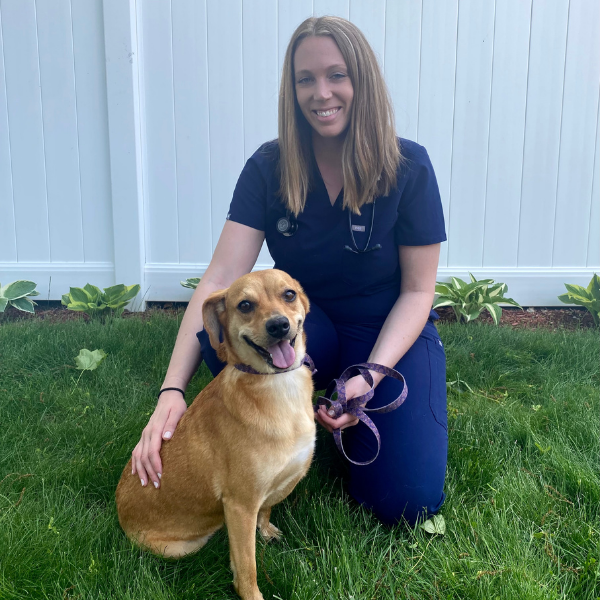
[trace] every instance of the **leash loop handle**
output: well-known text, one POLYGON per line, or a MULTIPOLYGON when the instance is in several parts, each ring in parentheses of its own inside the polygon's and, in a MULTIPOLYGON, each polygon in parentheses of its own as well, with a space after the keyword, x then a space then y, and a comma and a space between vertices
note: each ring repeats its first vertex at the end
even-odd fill
POLYGON ((328 412, 333 411, 333 417, 338 418, 345 413, 355 416, 371 430, 377 439, 377 452, 371 460, 363 462, 358 462, 349 458, 343 447, 341 430, 336 428, 333 432, 334 438, 337 447, 347 460, 356 465, 362 466, 370 464, 378 457, 381 445, 380 435, 374 423, 366 413, 384 414, 392 411, 399 407, 406 399, 408 392, 408 388, 404 378, 397 370, 375 363, 360 363, 347 368, 338 379, 334 379, 328 386, 324 396, 319 397, 314 408, 315 413, 322 406, 326 407, 328 412), (366 408, 366 404, 374 397, 374 382, 370 371, 374 371, 403 382, 403 389, 399 397, 383 407, 371 409, 366 408), (347 400, 345 383, 358 372, 372 389, 363 395, 347 400), (336 399, 332 398, 337 394, 336 399))

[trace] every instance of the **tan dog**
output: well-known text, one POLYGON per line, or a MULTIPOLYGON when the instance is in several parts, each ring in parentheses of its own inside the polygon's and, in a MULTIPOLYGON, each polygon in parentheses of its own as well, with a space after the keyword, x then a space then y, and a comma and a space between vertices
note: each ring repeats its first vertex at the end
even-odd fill
POLYGON ((315 439, 315 426, 311 401, 313 388, 310 370, 301 365, 305 354, 304 320, 310 305, 299 283, 284 273, 274 269, 244 275, 225 290, 210 294, 203 306, 204 326, 219 357, 229 364, 197 397, 182 418, 172 439, 163 445, 161 452, 163 471, 160 488, 142 487, 137 476, 131 476, 131 460, 125 468, 115 493, 120 524, 130 539, 155 553, 170 557, 180 557, 197 550, 226 522, 235 590, 245 600, 263 599, 256 582, 255 529, 267 540, 279 537, 280 531, 269 522, 272 506, 285 498, 307 472, 312 458, 315 439), (232 365, 240 363, 251 367, 262 374, 243 373, 232 365), (221 329, 224 342, 218 341, 221 329))

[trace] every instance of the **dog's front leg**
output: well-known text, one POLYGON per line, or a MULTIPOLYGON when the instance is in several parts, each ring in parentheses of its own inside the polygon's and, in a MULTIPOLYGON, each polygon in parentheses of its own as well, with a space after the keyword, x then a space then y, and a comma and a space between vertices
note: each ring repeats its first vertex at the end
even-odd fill
POLYGON ((264 600, 257 584, 256 567, 256 542, 255 531, 257 524, 258 507, 254 509, 235 501, 224 501, 225 522, 227 527, 230 549, 230 556, 234 587, 236 591, 243 600, 264 600))

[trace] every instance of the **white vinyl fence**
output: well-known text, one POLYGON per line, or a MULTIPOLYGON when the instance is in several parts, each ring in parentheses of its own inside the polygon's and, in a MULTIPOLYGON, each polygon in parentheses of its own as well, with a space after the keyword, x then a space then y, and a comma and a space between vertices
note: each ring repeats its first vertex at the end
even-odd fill
MULTIPOLYGON (((425 145, 435 167, 443 200, 449 241, 443 245, 438 276, 487 276, 509 284, 509 294, 524 305, 557 305, 564 282, 587 284, 593 272, 600 271, 600 213, 598 117, 600 82, 600 0, 0 0, 0 282, 32 278, 43 298, 58 299, 72 286, 141 283, 145 300, 186 300, 191 293, 178 284, 182 278, 202 275, 214 249, 238 175, 248 157, 263 142, 276 136, 279 75, 286 45, 295 27, 309 15, 336 14, 350 19, 364 31, 379 57, 394 102, 398 134, 425 145)), ((256 268, 273 264, 264 248, 256 268)))

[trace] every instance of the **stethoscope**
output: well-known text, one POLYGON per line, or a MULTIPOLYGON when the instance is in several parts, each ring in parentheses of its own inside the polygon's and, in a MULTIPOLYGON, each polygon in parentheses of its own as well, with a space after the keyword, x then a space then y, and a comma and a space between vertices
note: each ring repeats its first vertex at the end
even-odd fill
MULTIPOLYGON (((344 245, 344 250, 357 254, 361 254, 382 249, 381 245, 377 244, 370 248, 369 245, 373 231, 375 210, 375 206, 376 200, 373 204, 369 235, 366 243, 363 249, 359 249, 356 243, 353 231, 352 218, 352 213, 349 209, 348 214, 349 229, 353 246, 353 248, 348 245, 344 245)), ((298 224, 293 214, 288 210, 286 210, 286 216, 279 218, 275 225, 278 232, 286 237, 290 237, 294 235, 298 228, 298 224)))
POLYGON ((287 208, 286 212, 286 216, 279 219, 276 224, 276 228, 278 232, 286 237, 290 237, 294 235, 297 230, 298 226, 297 222, 293 214, 287 208))

